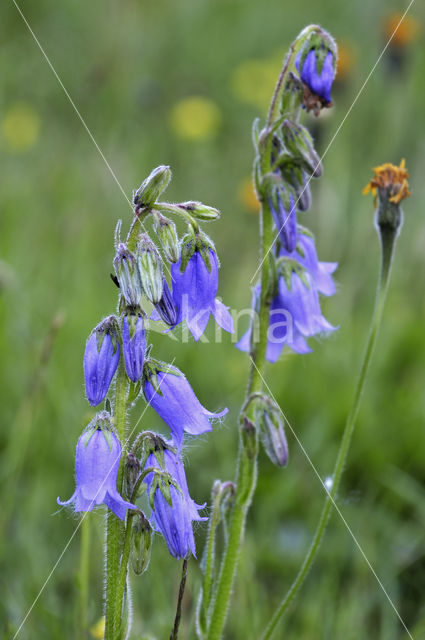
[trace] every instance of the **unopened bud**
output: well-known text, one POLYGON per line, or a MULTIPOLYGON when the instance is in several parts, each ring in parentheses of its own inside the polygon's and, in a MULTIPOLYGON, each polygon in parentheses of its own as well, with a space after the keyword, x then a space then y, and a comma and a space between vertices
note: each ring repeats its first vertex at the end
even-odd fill
POLYGON ((116 274, 122 294, 127 305, 134 307, 140 305, 142 290, 142 284, 136 259, 133 253, 121 242, 117 248, 117 252, 113 262, 116 274))
POLYGON ((157 304, 161 299, 163 291, 163 278, 161 258, 156 247, 147 234, 143 234, 138 244, 137 249, 138 264, 143 290, 148 299, 154 304, 157 304))
POLYGON ((243 446, 246 453, 249 459, 253 459, 257 456, 258 448, 256 433, 256 428, 254 424, 245 416, 243 416, 241 430, 243 446))
POLYGON ((320 177, 323 171, 321 160, 314 148, 313 142, 310 134, 306 128, 289 120, 285 120, 282 125, 282 136, 286 147, 293 156, 295 160, 300 159, 313 177, 320 177))
POLYGON ((281 170, 284 180, 292 189, 294 193, 297 208, 301 211, 307 211, 311 206, 311 192, 309 184, 309 178, 304 170, 300 167, 293 164, 288 164, 281 168, 281 170))
POLYGON ((178 262, 180 255, 180 244, 175 223, 158 212, 157 211, 154 220, 154 229, 159 239, 166 258, 173 263, 178 262))
POLYGON ((168 185, 171 179, 172 174, 169 166, 161 165, 153 170, 147 179, 142 184, 138 190, 133 194, 133 202, 137 210, 147 208, 154 204, 158 198, 168 185))
POLYGON ((271 461, 278 466, 285 467, 288 462, 288 447, 284 429, 284 421, 279 407, 268 397, 264 395, 257 401, 255 411, 256 421, 260 437, 265 451, 271 461))
POLYGON ((196 201, 188 201, 190 202, 179 203, 178 206, 185 211, 186 211, 192 216, 197 219, 206 221, 219 219, 220 215, 219 210, 196 201))
POLYGON ((129 499, 131 499, 134 487, 138 478, 140 474, 140 463, 138 459, 132 453, 128 454, 125 464, 124 478, 126 493, 129 499))
POLYGON ((151 558, 152 538, 153 531, 151 526, 146 518, 142 513, 138 513, 136 522, 132 525, 131 567, 136 575, 140 575, 144 573, 148 567, 151 558))
POLYGON ((320 113, 321 108, 332 106, 331 95, 331 90, 336 71, 337 49, 336 43, 330 34, 317 25, 309 26, 300 34, 299 38, 304 38, 304 43, 295 61, 295 65, 305 88, 303 99, 303 105, 307 111, 313 110, 315 116, 320 113))
POLYGON ((163 284, 163 293, 161 299, 155 306, 156 309, 162 320, 168 325, 172 328, 177 323, 179 314, 178 309, 175 303, 167 282, 164 277, 163 284))

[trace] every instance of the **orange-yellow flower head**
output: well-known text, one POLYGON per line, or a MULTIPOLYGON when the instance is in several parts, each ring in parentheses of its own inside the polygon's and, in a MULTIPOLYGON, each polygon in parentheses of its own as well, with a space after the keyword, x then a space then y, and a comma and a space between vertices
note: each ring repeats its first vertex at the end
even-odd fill
POLYGON ((399 204, 405 198, 410 195, 408 180, 409 175, 405 165, 405 160, 402 159, 399 167, 390 163, 386 163, 373 169, 374 173, 374 177, 370 181, 363 190, 363 194, 368 194, 370 191, 374 195, 376 204, 378 193, 379 196, 394 204, 399 204))

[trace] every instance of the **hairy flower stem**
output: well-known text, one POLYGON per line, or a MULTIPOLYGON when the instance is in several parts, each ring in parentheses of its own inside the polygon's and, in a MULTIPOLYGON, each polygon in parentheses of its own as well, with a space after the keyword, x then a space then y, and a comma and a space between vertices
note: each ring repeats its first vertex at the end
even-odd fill
MULTIPOLYGON (((122 609, 116 601, 116 596, 120 571, 120 562, 123 546, 124 526, 121 521, 112 511, 108 510, 107 519, 106 564, 106 585, 105 608, 105 635, 104 640, 118 640, 120 636, 122 609)), ((125 440, 127 399, 127 383, 123 356, 121 355, 116 381, 114 411, 114 422, 118 437, 123 443, 125 440)), ((117 479, 117 489, 121 493, 123 476, 123 452, 117 479)))
POLYGON ((87 635, 88 621, 88 615, 89 578, 90 556, 90 515, 84 514, 80 529, 81 530, 80 557, 78 579, 78 604, 76 609, 77 619, 76 621, 77 637, 83 638, 87 635))
MULTIPOLYGON (((254 426, 254 417, 249 406, 246 413, 241 412, 238 463, 236 477, 236 493, 231 518, 227 543, 224 552, 209 619, 209 628, 206 636, 207 640, 217 640, 221 637, 225 622, 231 593, 244 534, 246 517, 256 485, 257 473, 257 451, 258 447, 256 430, 254 426)), ((260 223, 260 233, 261 245, 260 258, 262 262, 261 295, 259 315, 259 340, 253 343, 251 357, 252 361, 244 405, 251 394, 260 391, 262 387, 262 374, 266 361, 267 335, 271 300, 269 294, 269 261, 265 259, 266 253, 272 242, 272 219, 268 204, 262 203, 260 223)))
POLYGON ((176 612, 174 624, 173 629, 170 636, 170 640, 178 640, 178 634, 181 618, 182 601, 183 599, 185 589, 187 573, 188 560, 186 556, 183 561, 182 570, 182 574, 179 589, 178 599, 176 612))
POLYGON ((315 559, 324 535, 335 500, 349 449, 355 425, 366 380, 377 338, 381 322, 390 279, 391 266, 397 237, 397 231, 389 227, 380 227, 379 231, 381 243, 381 267, 374 310, 371 323, 369 336, 355 391, 353 402, 346 423, 332 476, 332 486, 327 495, 313 540, 301 567, 289 590, 281 602, 262 636, 262 640, 268 640, 272 635, 278 622, 299 590, 315 559))

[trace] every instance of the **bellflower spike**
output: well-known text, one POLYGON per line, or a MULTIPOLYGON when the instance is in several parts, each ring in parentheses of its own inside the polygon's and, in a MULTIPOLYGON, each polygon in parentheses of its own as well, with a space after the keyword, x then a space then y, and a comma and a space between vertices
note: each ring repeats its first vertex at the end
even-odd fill
POLYGON ((313 279, 318 292, 326 296, 331 296, 335 294, 336 288, 332 275, 338 266, 337 263, 327 262, 319 262, 313 237, 302 232, 302 230, 298 232, 298 241, 297 250, 291 253, 282 249, 280 254, 294 259, 309 272, 313 279))
POLYGON ((91 511, 95 505, 106 504, 120 520, 125 520, 127 509, 138 509, 135 505, 125 501, 118 492, 116 486, 118 470, 120 465, 121 447, 119 440, 107 425, 110 421, 109 414, 103 412, 96 417, 79 438, 76 449, 76 489, 69 501, 63 502, 58 498, 57 503, 63 506, 73 504, 76 512, 91 511))
POLYGON ((130 380, 136 383, 142 375, 143 371, 143 366, 146 347, 146 338, 143 318, 141 316, 129 315, 125 315, 123 320, 122 337, 123 350, 126 372, 130 380))
POLYGON ((169 367, 170 372, 158 371, 152 374, 157 378, 154 382, 148 373, 144 383, 144 392, 147 401, 170 428, 174 439, 179 448, 182 442, 184 432, 194 435, 198 435, 212 430, 211 421, 222 417, 229 412, 227 408, 218 413, 211 412, 204 408, 199 401, 185 376, 176 367, 169 367))
POLYGON ((297 57, 295 64, 300 74, 301 79, 308 88, 315 94, 321 98, 327 104, 331 104, 331 97, 330 93, 335 75, 334 60, 333 53, 328 50, 321 64, 318 59, 318 50, 313 48, 307 53, 300 70, 301 54, 297 57))
POLYGON ((120 346, 118 341, 117 320, 114 316, 110 316, 100 323, 93 331, 90 335, 86 344, 84 356, 84 371, 86 394, 89 403, 93 406, 97 406, 105 398, 114 375, 118 366, 120 355, 120 346))
POLYGON ((174 302, 178 309, 178 322, 185 321, 196 342, 200 339, 206 328, 211 314, 219 326, 230 333, 234 332, 233 319, 227 307, 216 298, 218 287, 218 266, 216 254, 211 248, 205 248, 207 255, 206 260, 197 247, 188 260, 182 272, 182 259, 171 265, 171 275, 173 283, 173 289, 172 293, 174 302))
MULTIPOLYGON (((153 511, 151 519, 154 529, 162 534, 167 544, 170 554, 177 558, 185 558, 190 551, 196 558, 196 553, 192 522, 208 520, 198 514, 205 505, 197 505, 192 499, 189 494, 183 463, 178 455, 174 453, 169 449, 164 448, 164 466, 163 470, 169 473, 175 481, 180 490, 170 484, 171 506, 166 500, 159 486, 155 490, 153 501, 153 511)), ((145 467, 161 468, 154 454, 150 453, 146 461, 145 467)), ((154 474, 147 474, 145 481, 149 491, 153 482, 154 474)), ((167 443, 172 448, 175 444, 171 441, 167 443)))

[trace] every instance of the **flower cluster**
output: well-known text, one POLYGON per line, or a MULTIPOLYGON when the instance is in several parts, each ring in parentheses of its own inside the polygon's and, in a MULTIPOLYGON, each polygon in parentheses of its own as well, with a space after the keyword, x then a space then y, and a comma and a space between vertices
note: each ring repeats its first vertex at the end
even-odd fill
MULTIPOLYGON (((152 508, 151 523, 155 530, 162 533, 173 556, 182 557, 196 552, 191 522, 206 519, 199 516, 200 507, 190 498, 181 455, 184 433, 195 435, 210 431, 212 421, 225 415, 227 409, 215 414, 202 406, 185 376, 178 368, 152 358, 148 337, 148 322, 162 320, 172 329, 184 321, 196 341, 202 337, 211 316, 226 331, 233 332, 233 321, 227 307, 217 299, 219 263, 213 243, 200 229, 198 220, 215 220, 220 212, 197 201, 174 204, 158 202, 158 198, 169 182, 171 173, 168 167, 157 167, 134 194, 134 220, 125 241, 121 241, 121 221, 117 226, 115 237, 114 275, 112 279, 119 288, 118 312, 103 319, 91 332, 86 344, 84 356, 84 375, 87 400, 93 408, 105 401, 106 410, 98 414, 79 438, 76 453, 76 489, 71 499, 61 505, 73 504, 76 511, 90 511, 96 505, 103 503, 121 520, 125 520, 128 508, 137 520, 135 545, 141 547, 140 532, 148 533, 147 520, 135 503, 143 488, 148 492, 152 508), (118 396, 114 398, 114 378, 118 395, 125 394, 125 412, 140 397, 144 397, 171 430, 171 439, 166 441, 151 432, 143 432, 137 436, 130 454, 122 454, 125 426, 115 412, 118 396), (164 214, 176 214, 188 225, 186 235, 179 239, 177 225, 164 214), (152 240, 143 223, 150 216, 159 244, 152 240), (118 473, 122 457, 124 461, 124 478, 118 473)), ((145 568, 145 560, 135 564, 145 568)))

